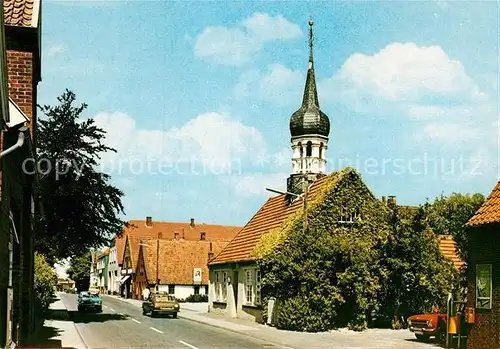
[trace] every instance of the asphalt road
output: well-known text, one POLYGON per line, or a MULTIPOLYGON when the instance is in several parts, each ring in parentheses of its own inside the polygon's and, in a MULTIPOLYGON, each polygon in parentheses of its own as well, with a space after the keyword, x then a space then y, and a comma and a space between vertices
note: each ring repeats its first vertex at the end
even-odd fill
POLYGON ((81 337, 89 349, 113 348, 153 348, 206 349, 218 348, 222 349, 237 348, 248 349, 279 348, 278 346, 243 335, 180 318, 174 319, 170 317, 154 318, 142 315, 141 309, 125 302, 108 298, 103 299, 103 313, 77 313, 76 294, 62 294, 61 298, 68 309, 70 317, 74 322, 81 337))

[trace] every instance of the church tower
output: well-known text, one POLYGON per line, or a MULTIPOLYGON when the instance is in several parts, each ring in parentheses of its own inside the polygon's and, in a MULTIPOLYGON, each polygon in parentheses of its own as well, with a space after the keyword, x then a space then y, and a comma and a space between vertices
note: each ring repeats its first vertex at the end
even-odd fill
POLYGON ((303 180, 305 179, 309 182, 313 181, 318 178, 325 175, 327 142, 330 130, 330 122, 328 116, 320 110, 318 98, 315 78, 313 54, 313 21, 309 20, 309 63, 301 107, 292 114, 290 121, 291 144, 292 150, 292 173, 287 182, 287 191, 298 194, 302 192, 304 187, 303 180))

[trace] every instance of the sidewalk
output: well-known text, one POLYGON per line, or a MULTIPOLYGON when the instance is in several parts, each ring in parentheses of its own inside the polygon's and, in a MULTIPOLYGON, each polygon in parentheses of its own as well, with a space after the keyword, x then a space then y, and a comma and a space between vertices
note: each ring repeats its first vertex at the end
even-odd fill
POLYGON ((19 348, 58 348, 85 349, 87 348, 83 342, 77 330, 75 325, 69 318, 68 310, 58 294, 56 294, 57 300, 49 306, 49 310, 47 318, 44 322, 43 328, 38 332, 33 341, 33 345, 24 346, 19 348))

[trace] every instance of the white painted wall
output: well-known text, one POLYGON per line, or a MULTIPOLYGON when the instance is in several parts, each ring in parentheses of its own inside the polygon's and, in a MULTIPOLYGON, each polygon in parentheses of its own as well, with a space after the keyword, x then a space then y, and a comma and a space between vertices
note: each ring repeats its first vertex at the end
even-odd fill
MULTIPOLYGON (((178 299, 184 299, 191 295, 194 295, 194 286, 192 285, 175 285, 175 290, 174 297, 178 299)), ((159 285, 159 292, 168 292, 168 285, 159 285)), ((204 296, 205 292, 206 285, 200 285, 199 284, 200 288, 199 294, 204 296)))
POLYGON ((108 274, 108 284, 107 286, 109 291, 119 293, 120 289, 121 270, 117 260, 117 251, 115 246, 110 249, 109 261, 108 266, 108 271, 111 275, 108 274))

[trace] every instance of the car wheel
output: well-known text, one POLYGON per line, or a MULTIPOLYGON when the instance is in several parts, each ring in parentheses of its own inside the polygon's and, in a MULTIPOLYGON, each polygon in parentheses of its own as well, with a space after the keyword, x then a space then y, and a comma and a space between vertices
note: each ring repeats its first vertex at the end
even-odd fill
POLYGON ((175 313, 171 316, 173 316, 173 318, 177 318, 177 313, 175 313))
POLYGON ((98 312, 101 313, 102 311, 102 306, 98 307, 98 312))
POLYGON ((427 335, 415 334, 417 340, 422 341, 427 341, 429 338, 429 336, 427 335))
POLYGON ((156 317, 156 313, 152 310, 151 311, 151 317, 156 317))
POLYGON ((148 313, 146 311, 143 307, 142 309, 142 314, 145 315, 148 313))
POLYGON ((446 342, 446 333, 443 331, 439 331, 436 336, 437 341, 442 344, 446 342))

